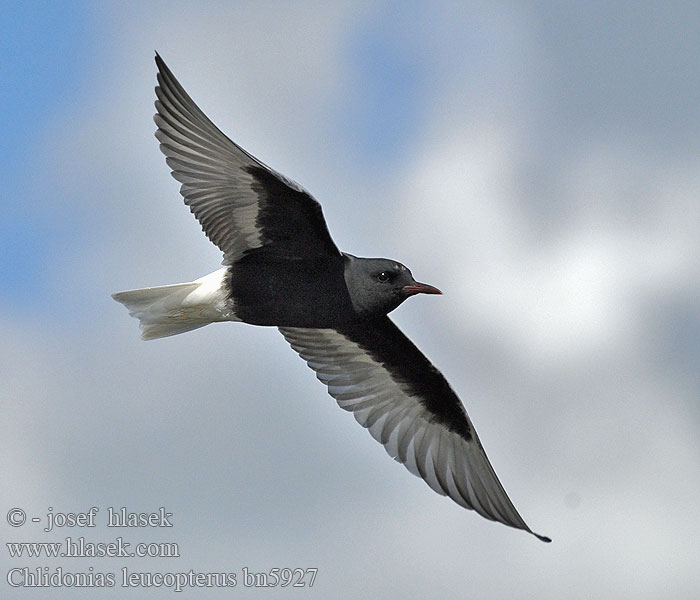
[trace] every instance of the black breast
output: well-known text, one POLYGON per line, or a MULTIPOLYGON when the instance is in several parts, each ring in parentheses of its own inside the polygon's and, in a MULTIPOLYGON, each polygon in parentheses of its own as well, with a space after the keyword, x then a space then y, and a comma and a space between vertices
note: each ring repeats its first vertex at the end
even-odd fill
POLYGON ((333 327, 353 321, 355 316, 344 278, 344 261, 342 256, 311 259, 285 258, 267 253, 263 247, 248 254, 231 266, 231 296, 237 316, 247 323, 258 325, 320 328, 333 327))

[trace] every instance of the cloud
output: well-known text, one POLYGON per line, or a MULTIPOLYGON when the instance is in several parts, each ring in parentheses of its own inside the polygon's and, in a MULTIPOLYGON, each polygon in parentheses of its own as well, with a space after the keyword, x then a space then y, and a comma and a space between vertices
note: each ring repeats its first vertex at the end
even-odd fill
MULTIPOLYGON (((604 54, 619 52, 588 87, 596 35, 567 13, 560 25, 535 8, 418 6, 412 14, 342 5, 161 3, 141 7, 116 5, 92 14, 100 40, 85 90, 46 125, 37 192, 67 238, 50 260, 32 314, 6 311, 1 318, 7 417, 0 426, 4 507, 21 505, 40 515, 50 506, 76 511, 115 505, 146 511, 164 505, 176 515, 171 538, 182 544, 182 559, 128 562, 133 570, 224 569, 319 566, 317 589, 338 598, 386 592, 384 596, 501 597, 530 592, 546 599, 572 595, 656 598, 677 581, 676 597, 690 597, 699 584, 693 558, 700 527, 694 500, 698 495, 698 344, 698 166, 695 154, 678 151, 684 134, 661 127, 668 112, 628 121, 625 99, 642 85, 652 108, 665 96, 653 96, 656 77, 633 48, 657 35, 672 42, 673 28, 648 23, 637 32, 624 30, 637 44, 616 43, 622 23, 610 21, 604 54), (275 330, 226 323, 158 342, 141 343, 136 323, 108 295, 120 289, 188 280, 219 268, 220 253, 208 243, 182 203, 153 138, 154 47, 159 51, 197 102, 227 134, 275 168, 304 184, 320 200, 337 244, 351 252, 393 256, 448 293, 441 298, 418 298, 397 310, 396 321, 444 372, 466 404, 497 471, 527 521, 556 540, 549 546, 465 512, 408 475, 333 401, 275 330), (350 134, 356 99, 378 98, 408 89, 412 119, 397 118, 393 149, 350 134), (405 66, 418 59, 416 92, 410 67, 400 73, 408 87, 377 79, 383 67, 372 70, 372 47, 386 29, 386 56, 405 66), (639 78, 622 74, 632 64, 639 78), (352 51, 368 53, 354 62, 352 51)), ((692 121, 692 85, 672 87, 679 120, 692 121)), ((5 538, 49 541, 35 529, 3 528, 5 538)), ((106 542, 115 534, 103 526, 85 537, 106 542)), ((674 50, 667 58, 673 66, 689 60, 674 50)), ((143 531, 135 542, 157 537, 162 532, 143 531)), ((100 568, 119 569, 122 563, 106 560, 100 568)), ((88 562, 61 562, 84 571, 88 562)), ((119 598, 119 588, 99 594, 119 598)))

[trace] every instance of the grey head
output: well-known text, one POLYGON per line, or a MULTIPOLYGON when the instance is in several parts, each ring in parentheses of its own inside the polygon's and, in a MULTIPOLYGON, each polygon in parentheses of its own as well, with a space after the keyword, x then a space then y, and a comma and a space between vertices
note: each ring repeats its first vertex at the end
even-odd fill
POLYGON ((441 294, 440 290, 432 286, 415 281, 409 269, 399 262, 390 259, 378 258, 359 258, 344 252, 345 266, 344 275, 347 288, 355 311, 364 317, 382 316, 387 314, 397 307, 407 298, 418 293, 435 294, 441 294))

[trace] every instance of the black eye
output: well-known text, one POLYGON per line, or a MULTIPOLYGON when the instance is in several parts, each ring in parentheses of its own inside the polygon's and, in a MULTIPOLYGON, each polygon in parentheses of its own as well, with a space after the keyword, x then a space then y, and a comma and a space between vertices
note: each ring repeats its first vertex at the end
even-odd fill
POLYGON ((384 282, 389 281, 390 277, 389 273, 384 271, 376 275, 376 277, 380 282, 384 282))

